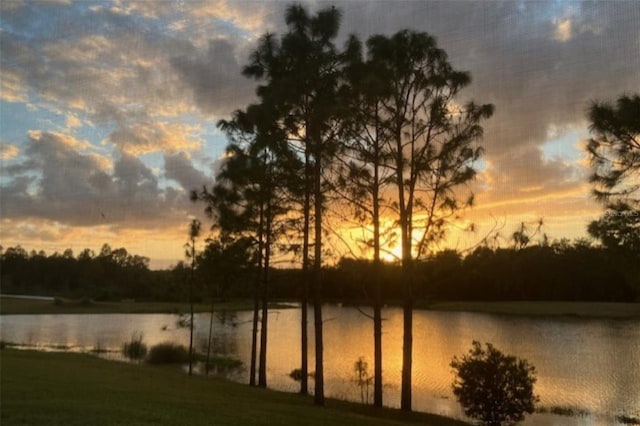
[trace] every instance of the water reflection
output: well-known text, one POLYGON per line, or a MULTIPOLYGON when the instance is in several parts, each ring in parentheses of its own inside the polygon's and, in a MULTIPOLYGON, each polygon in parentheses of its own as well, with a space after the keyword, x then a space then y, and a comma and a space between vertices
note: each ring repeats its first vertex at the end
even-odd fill
MULTIPOLYGON (((535 392, 541 396, 540 405, 548 410, 588 411, 591 415, 569 417, 550 414, 536 414, 524 423, 530 425, 615 425, 614 415, 640 416, 640 320, 605 320, 566 318, 528 318, 469 313, 417 311, 414 317, 414 409, 456 417, 463 416, 450 388, 453 377, 449 365, 453 356, 465 353, 473 340, 492 343, 501 350, 529 360, 539 372, 535 392)), ((102 314, 98 315, 21 315, 0 317, 2 340, 44 346, 65 345, 79 351, 89 351, 97 347, 114 351, 108 356, 117 358, 123 343, 135 333, 142 333, 148 346, 167 341, 188 345, 189 337, 188 329, 177 326, 177 316, 167 314, 102 314)), ((372 369, 373 338, 371 320, 356 309, 328 305, 325 309, 325 388, 328 396, 360 400, 360 390, 352 379, 354 362, 363 355, 372 369)), ((299 337, 300 309, 287 309, 270 313, 267 379, 271 388, 288 391, 298 391, 298 385, 288 374, 299 365, 300 356, 299 337)), ((213 353, 238 358, 247 367, 233 375, 235 380, 248 381, 248 367, 250 360, 251 312, 216 313, 214 320, 213 353)), ((399 407, 402 352, 402 311, 396 307, 383 310, 384 399, 386 405, 399 407)), ((210 314, 198 314, 195 318, 197 348, 205 353, 209 328, 210 314)), ((310 325, 310 370, 314 366, 313 329, 310 325)))

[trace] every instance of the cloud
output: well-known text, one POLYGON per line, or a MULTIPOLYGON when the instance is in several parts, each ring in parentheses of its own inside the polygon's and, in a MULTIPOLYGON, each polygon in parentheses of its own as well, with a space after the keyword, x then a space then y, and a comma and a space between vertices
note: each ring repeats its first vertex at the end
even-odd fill
MULTIPOLYGON (((240 75, 241 65, 245 60, 247 43, 236 30, 233 22, 204 31, 210 40, 200 48, 198 32, 209 26, 215 9, 219 19, 233 15, 234 21, 243 22, 242 7, 221 2, 216 4, 224 9, 215 8, 208 2, 194 2, 183 6, 169 2, 131 2, 117 1, 110 7, 88 8, 80 3, 72 7, 49 4, 51 19, 32 33, 21 31, 20 26, 46 19, 42 9, 32 5, 12 11, 5 20, 11 23, 3 28, 1 49, 2 97, 13 102, 29 100, 38 103, 58 104, 59 109, 99 116, 104 109, 118 110, 126 117, 132 112, 154 117, 175 117, 187 113, 199 112, 205 115, 216 114, 218 118, 227 115, 250 99, 253 92, 252 83, 240 75), (188 19, 197 15, 201 21, 189 22, 188 31, 174 34, 165 30, 166 23, 158 22, 160 18, 172 19, 178 17, 188 19)), ((258 17, 266 6, 252 8, 248 15, 258 17)))
POLYGON ((157 177, 140 159, 122 152, 113 163, 111 159, 86 150, 86 142, 55 132, 31 131, 28 135, 23 162, 4 169, 8 182, 2 186, 0 212, 3 218, 17 219, 33 218, 54 221, 62 224, 84 226, 109 224, 123 228, 145 226, 153 227, 184 216, 184 207, 188 205, 186 194, 171 189, 161 190, 157 177))
POLYGON ((269 25, 273 24, 276 19, 280 19, 284 8, 283 6, 285 2, 259 2, 253 1, 247 2, 243 2, 224 0, 217 0, 213 1, 204 1, 194 2, 188 12, 189 18, 196 21, 208 20, 209 21, 213 19, 230 23, 237 28, 250 34, 261 33, 268 29, 269 25))
POLYGON ((179 123, 172 123, 162 122, 150 123, 135 123, 128 127, 120 128, 116 130, 108 136, 107 141, 114 144, 122 151, 130 155, 139 155, 158 151, 171 152, 183 150, 191 150, 201 147, 201 142, 193 139, 193 134, 197 129, 196 127, 179 123))
POLYGON ((229 115, 232 111, 245 105, 252 99, 254 90, 251 83, 241 75, 242 67, 236 58, 233 45, 228 41, 220 39, 210 41, 207 49, 194 49, 192 52, 173 57, 170 61, 180 75, 183 81, 189 88, 197 105, 203 112, 223 116, 229 115))
POLYGON ((184 152, 179 152, 174 155, 164 155, 165 167, 165 178, 178 182, 183 189, 187 191, 200 189, 204 185, 211 186, 212 179, 194 167, 188 155, 184 152))
POLYGON ((66 119, 66 125, 67 129, 72 129, 82 127, 82 122, 76 115, 72 114, 67 114, 66 119))
POLYGON ((0 141, 0 160, 10 160, 16 158, 20 152, 20 149, 15 145, 0 141))
MULTIPOLYGON (((283 20, 286 1, 191 1, 185 2, 116 0, 101 2, 64 2, 0 1, 0 98, 4 103, 23 104, 29 113, 12 118, 10 133, 4 125, 0 155, 3 160, 1 204, 3 231, 10 227, 24 237, 36 238, 37 230, 53 240, 72 233, 76 242, 91 235, 85 229, 94 229, 99 238, 124 238, 126 232, 145 238, 171 228, 171 238, 182 238, 183 230, 176 230, 188 212, 199 210, 186 200, 186 190, 207 181, 202 145, 219 143, 193 124, 201 120, 217 120, 255 100, 255 83, 239 74, 259 38, 266 30, 280 35, 286 30, 283 20)), ((592 99, 611 100, 640 88, 640 40, 637 36, 640 7, 633 1, 603 2, 512 1, 500 2, 395 2, 343 1, 335 4, 344 13, 339 45, 353 32, 363 39, 374 33, 391 34, 405 27, 434 34, 456 68, 470 71, 473 81, 461 96, 496 105, 496 113, 485 125, 486 168, 478 178, 477 214, 552 212, 569 215, 577 221, 581 211, 593 211, 597 206, 589 199, 585 163, 568 157, 546 158, 542 149, 550 138, 560 140, 568 134, 586 134, 585 110, 592 99)), ((312 12, 331 4, 309 0, 306 4, 312 12)), ((218 146, 207 154, 214 158, 219 154, 218 146)))
POLYGON ((569 41, 572 37, 572 23, 571 19, 564 19, 556 22, 556 28, 555 32, 554 37, 557 41, 565 42, 569 41))

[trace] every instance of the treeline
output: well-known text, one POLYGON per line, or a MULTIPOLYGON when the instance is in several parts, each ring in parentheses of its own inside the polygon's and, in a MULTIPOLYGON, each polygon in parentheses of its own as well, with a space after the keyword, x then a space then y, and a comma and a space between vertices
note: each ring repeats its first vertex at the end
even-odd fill
POLYGON ((179 277, 186 275, 185 268, 175 268, 170 271, 149 271, 149 259, 142 256, 131 254, 124 248, 113 249, 105 243, 98 254, 89 249, 84 249, 76 257, 71 249, 49 255, 42 251, 29 253, 20 246, 7 248, 0 254, 0 269, 2 288, 2 293, 52 296, 79 299, 89 299, 99 301, 110 301, 126 299, 147 300, 186 300, 184 280, 179 277))
MULTIPOLYGON (((430 258, 415 264, 413 280, 415 302, 419 305, 424 302, 460 300, 481 301, 517 300, 522 301, 580 301, 631 302, 640 301, 640 269, 637 260, 623 253, 603 248, 578 245, 557 244, 545 246, 534 246, 521 249, 506 248, 490 249, 485 247, 479 248, 464 257, 452 250, 441 252, 430 258)), ((337 300, 349 300, 364 301, 372 295, 373 269, 368 261, 344 260, 336 268, 325 271, 325 297, 337 300)), ((384 301, 400 300, 402 296, 401 270, 399 266, 386 265, 382 268, 383 296, 384 301)))
MULTIPOLYGON (((589 245, 583 242, 571 244, 564 241, 545 245, 530 246, 522 249, 481 247, 464 256, 453 250, 444 251, 414 265, 414 297, 417 304, 437 301, 466 300, 479 301, 502 300, 523 300, 640 302, 640 266, 635 258, 623 252, 589 245)), ((181 262, 169 270, 149 271, 147 258, 130 254, 124 248, 112 249, 106 244, 98 254, 86 249, 75 258, 71 250, 46 256, 43 252, 27 252, 19 247, 11 247, 1 253, 2 293, 44 295, 110 301, 126 299, 168 301, 187 301, 190 268, 181 262)), ((214 248, 208 247, 198 258, 195 272, 196 282, 194 300, 200 302, 214 298, 248 297, 252 295, 256 271, 249 258, 238 256, 225 260, 224 255, 213 256, 214 248)), ((343 259, 335 266, 322 269, 325 297, 331 301, 367 304, 372 300, 375 269, 369 260, 343 259)), ((300 300, 302 273, 299 269, 271 269, 271 296, 278 299, 300 300)), ((380 269, 383 301, 388 304, 399 303, 402 298, 402 278, 400 265, 384 264, 380 269)))

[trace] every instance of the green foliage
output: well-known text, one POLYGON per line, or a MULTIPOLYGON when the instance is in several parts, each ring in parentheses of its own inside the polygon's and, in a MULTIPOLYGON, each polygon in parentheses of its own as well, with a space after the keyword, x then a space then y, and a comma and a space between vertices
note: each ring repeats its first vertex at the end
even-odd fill
POLYGON ((634 210, 622 204, 610 205, 603 217, 591 222, 588 226, 588 230, 589 234, 601 241, 604 246, 615 249, 623 249, 633 253, 640 253, 640 210, 634 210))
POLYGON ((535 368, 525 360, 504 354, 487 342, 485 351, 479 342, 474 341, 472 349, 460 358, 454 357, 450 365, 454 370, 456 377, 452 385, 454 394, 463 407, 465 414, 472 418, 480 420, 485 424, 491 426, 511 425, 523 420, 525 413, 533 414, 538 397, 533 394, 533 386, 536 381, 535 374, 535 368))
MULTIPOLYGON (((91 300, 116 300, 124 298, 138 298, 148 294, 159 286, 153 284, 155 276, 148 268, 149 259, 141 256, 129 254, 125 248, 112 249, 106 243, 98 255, 86 248, 75 259, 70 249, 65 250, 63 254, 56 252, 50 255, 42 251, 28 253, 19 246, 9 248, 0 254, 0 270, 3 289, 3 293, 32 294, 91 300)), ((63 299, 58 299, 55 303, 62 303, 63 299)))
POLYGON ((146 355, 148 351, 147 345, 143 341, 143 337, 142 333, 134 333, 131 337, 130 341, 124 343, 122 351, 123 355, 129 359, 134 360, 139 360, 143 359, 146 355))
POLYGON ((588 118, 591 123, 590 130, 593 136, 586 147, 591 163, 593 173, 590 179, 595 197, 604 204, 607 209, 604 216, 590 224, 588 230, 590 234, 599 239, 606 247, 623 248, 634 253, 640 253, 640 183, 637 178, 640 171, 640 95, 636 94, 632 96, 622 95, 614 105, 604 102, 595 102, 589 107, 588 118))
POLYGON ((148 353, 147 362, 151 364, 185 364, 189 362, 189 352, 185 346, 169 342, 165 342, 152 346, 148 353))

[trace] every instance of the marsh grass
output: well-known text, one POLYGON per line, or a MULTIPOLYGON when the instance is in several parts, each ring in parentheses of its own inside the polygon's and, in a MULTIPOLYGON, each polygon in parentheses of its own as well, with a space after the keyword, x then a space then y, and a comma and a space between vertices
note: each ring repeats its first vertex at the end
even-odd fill
POLYGON ((140 361, 147 355, 148 349, 147 345, 143 341, 143 333, 134 333, 131 337, 130 341, 123 344, 122 352, 125 357, 131 360, 140 361))

